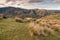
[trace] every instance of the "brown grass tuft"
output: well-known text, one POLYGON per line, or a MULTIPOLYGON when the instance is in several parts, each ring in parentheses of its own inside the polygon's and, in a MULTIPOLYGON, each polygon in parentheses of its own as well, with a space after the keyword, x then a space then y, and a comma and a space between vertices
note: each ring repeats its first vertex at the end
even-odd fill
POLYGON ((30 34, 32 34, 32 36, 36 34, 37 35, 42 36, 40 35, 46 36, 50 35, 48 34, 56 35, 57 32, 60 32, 60 20, 57 19, 58 15, 55 14, 53 15, 48 16, 45 18, 46 17, 38 19, 34 22, 32 22, 30 23, 28 29, 29 27, 30 34), (51 18, 51 16, 52 16, 52 17, 51 18), (56 17, 56 18, 55 19, 55 17, 56 17))
POLYGON ((15 21, 18 22, 23 22, 23 19, 18 17, 15 17, 15 21))
POLYGON ((23 19, 29 22, 33 20, 32 18, 25 18, 23 19))
POLYGON ((2 17, 5 15, 1 14, 0 15, 0 20, 4 18, 2 17))

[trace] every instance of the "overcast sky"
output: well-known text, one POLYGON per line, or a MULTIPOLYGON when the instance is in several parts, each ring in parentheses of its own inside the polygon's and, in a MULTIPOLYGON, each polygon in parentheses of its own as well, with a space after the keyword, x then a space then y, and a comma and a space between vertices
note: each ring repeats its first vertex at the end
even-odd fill
POLYGON ((39 8, 52 9, 57 9, 55 10, 60 9, 60 0, 0 0, 0 7, 9 6, 20 7, 25 8, 29 8, 27 9, 32 8, 39 8))

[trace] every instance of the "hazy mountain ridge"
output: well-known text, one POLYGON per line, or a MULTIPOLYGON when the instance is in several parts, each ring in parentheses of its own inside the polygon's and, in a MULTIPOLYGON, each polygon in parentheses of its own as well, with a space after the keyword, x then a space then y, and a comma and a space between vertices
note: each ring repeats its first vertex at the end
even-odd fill
POLYGON ((0 8, 0 14, 3 14, 8 17, 13 17, 17 16, 22 18, 27 17, 39 18, 45 16, 49 14, 51 14, 51 12, 55 12, 53 13, 58 12, 59 14, 60 10, 59 11, 57 10, 51 10, 39 9, 25 9, 21 8, 9 7, 2 7, 4 8, 0 8))

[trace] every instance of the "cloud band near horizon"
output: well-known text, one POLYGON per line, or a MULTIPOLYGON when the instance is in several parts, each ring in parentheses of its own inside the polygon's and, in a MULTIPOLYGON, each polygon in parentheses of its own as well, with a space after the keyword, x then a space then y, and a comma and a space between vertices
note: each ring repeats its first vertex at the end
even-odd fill
POLYGON ((3 6, 12 6, 17 7, 30 8, 49 8, 50 9, 51 8, 53 9, 56 8, 54 9, 59 8, 60 9, 59 3, 60 5, 60 0, 0 0, 0 7, 3 6), (54 5, 54 6, 53 7, 53 5, 54 5))

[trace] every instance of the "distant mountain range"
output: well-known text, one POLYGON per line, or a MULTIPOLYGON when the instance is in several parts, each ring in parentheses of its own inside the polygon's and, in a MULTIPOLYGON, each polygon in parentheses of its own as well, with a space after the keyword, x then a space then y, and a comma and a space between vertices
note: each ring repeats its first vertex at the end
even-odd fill
POLYGON ((2 7, 4 8, 0 8, 0 14, 3 14, 8 17, 13 17, 17 16, 23 18, 28 17, 39 18, 43 16, 45 16, 53 13, 50 12, 59 13, 60 13, 60 10, 51 10, 39 9, 25 9, 21 8, 9 7, 2 7))

